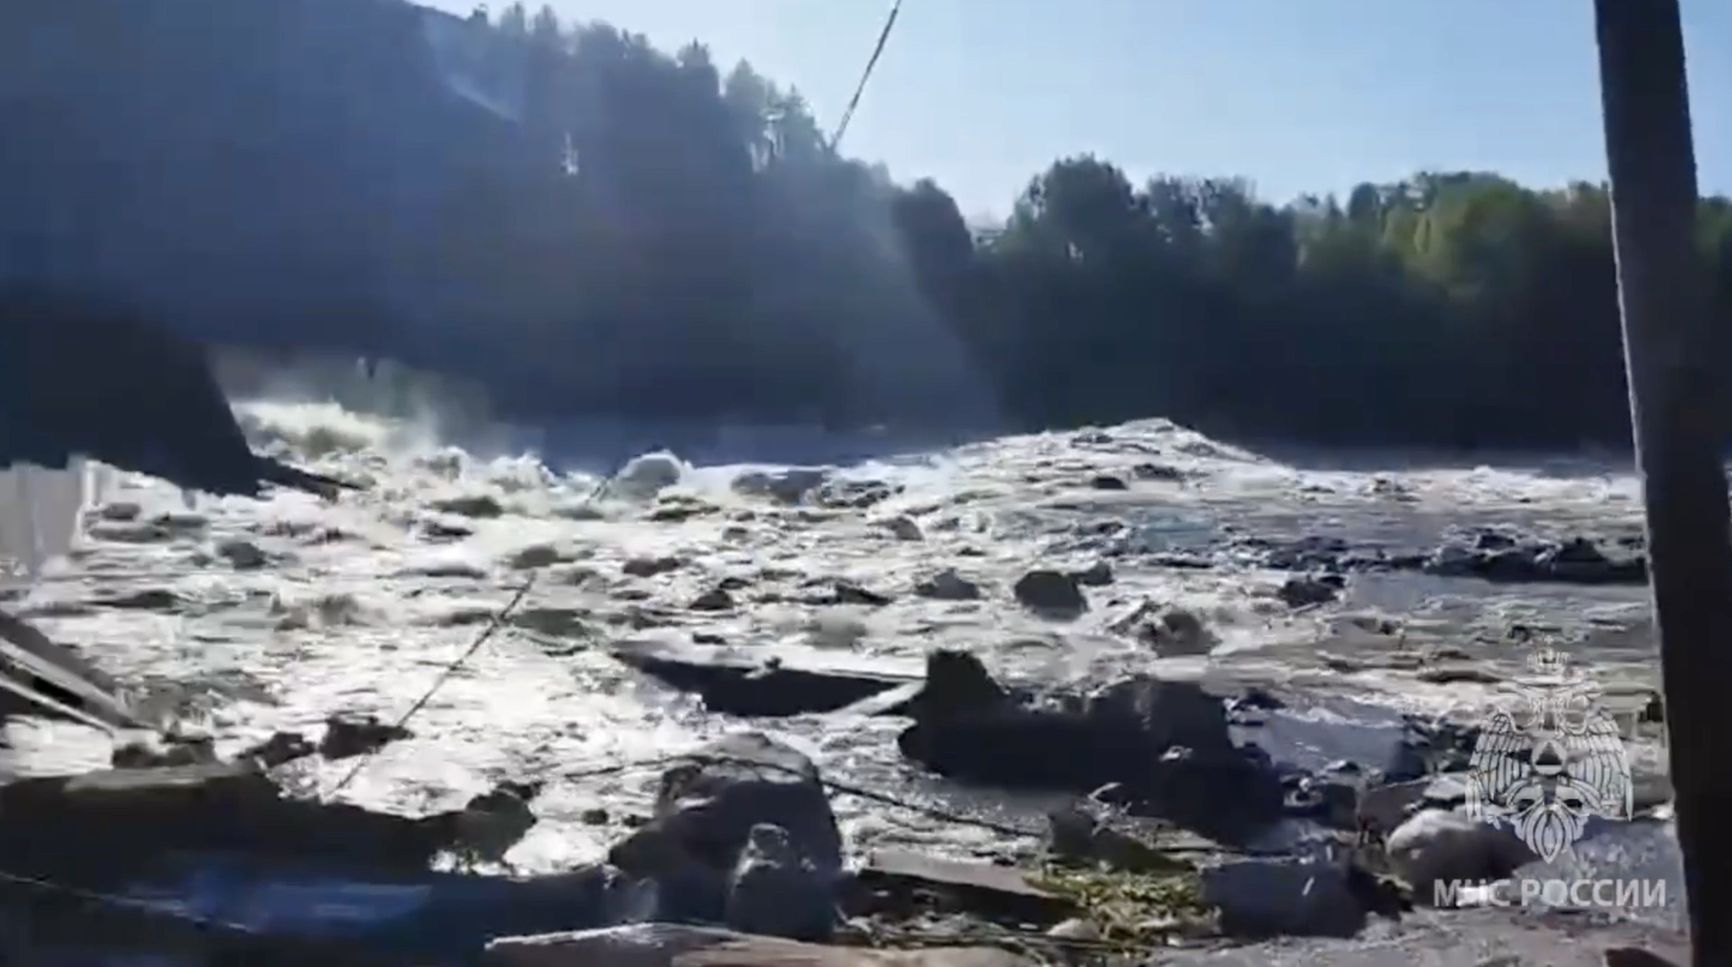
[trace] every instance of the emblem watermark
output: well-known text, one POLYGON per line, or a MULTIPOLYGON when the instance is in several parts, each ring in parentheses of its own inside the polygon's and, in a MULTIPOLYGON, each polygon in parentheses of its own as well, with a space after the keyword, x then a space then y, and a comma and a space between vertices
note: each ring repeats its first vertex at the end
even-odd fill
MULTIPOLYGON (((1546 864, 1574 853, 1574 845, 1583 838, 1592 817, 1624 822, 1633 818, 1634 783, 1620 727, 1610 712, 1599 703, 1600 689, 1584 672, 1569 666, 1557 649, 1546 646, 1529 659, 1529 675, 1515 679, 1516 696, 1508 705, 1496 709, 1482 726, 1468 766, 1466 808, 1468 816, 1495 828, 1507 828, 1546 864)), ((1664 907, 1667 901, 1667 881, 1659 878, 1558 878, 1526 877, 1487 881, 1439 881, 1433 884, 1434 903, 1442 908, 1469 905, 1630 909, 1664 907)))
POLYGON ((1466 809, 1471 817, 1494 827, 1509 827, 1536 855, 1550 863, 1580 840, 1591 817, 1627 821, 1633 816, 1633 785, 1629 762, 1616 719, 1598 702, 1599 688, 1587 675, 1569 667, 1556 649, 1544 648, 1529 659, 1530 675, 1516 680, 1520 700, 1505 708, 1498 708, 1483 725, 1469 763, 1466 809))

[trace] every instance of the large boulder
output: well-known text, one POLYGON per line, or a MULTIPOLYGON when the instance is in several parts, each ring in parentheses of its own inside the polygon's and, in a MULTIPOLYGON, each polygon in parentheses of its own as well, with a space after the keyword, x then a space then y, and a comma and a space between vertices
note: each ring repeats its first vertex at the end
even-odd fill
POLYGON ((1268 765, 1233 747, 1205 752, 1174 745, 1159 756, 1139 785, 1128 786, 1136 798, 1131 804, 1133 812, 1156 816, 1229 844, 1244 843, 1283 817, 1284 793, 1279 777, 1268 765))
POLYGON ((1229 734, 1225 705, 1220 698, 1205 691, 1194 682, 1166 681, 1149 676, 1137 676, 1104 688, 1090 697, 1086 708, 1089 716, 1102 720, 1134 722, 1158 750, 1178 745, 1203 753, 1232 750, 1234 746, 1229 734))
POLYGON ((725 913, 727 926, 744 932, 809 941, 826 941, 834 930, 836 915, 829 882, 817 873, 810 862, 794 850, 787 831, 772 824, 753 825, 730 882, 725 913))
POLYGON ((1509 831, 1484 823, 1458 812, 1440 809, 1426 809, 1415 814, 1388 836, 1385 847, 1391 869, 1413 888, 1416 901, 1432 902, 1435 883, 1454 881, 1493 881, 1505 878, 1535 857, 1531 851, 1509 831))
POLYGON ((951 719, 963 715, 1004 706, 1009 702, 1009 695, 990 675, 977 657, 971 653, 948 649, 938 649, 928 654, 925 680, 920 690, 903 711, 917 720, 932 721, 951 719))
POLYGON ((1013 589, 1016 599, 1027 608, 1044 616, 1058 618, 1072 618, 1087 609, 1087 602, 1074 576, 1050 569, 1036 569, 1028 572, 1016 582, 1013 589))
POLYGON ((786 832, 789 853, 824 883, 833 882, 841 867, 841 838, 816 766, 803 754, 762 734, 750 732, 723 737, 664 772, 652 820, 611 848, 610 863, 633 876, 657 882, 659 915, 668 919, 720 922, 725 916, 728 886, 754 827, 768 823, 786 832))
POLYGON ((1229 936, 1248 937, 1287 936, 1324 936, 1349 937, 1356 934, 1366 922, 1366 911, 1352 881, 1355 872, 1344 865, 1314 861, 1268 860, 1254 859, 1223 864, 1202 873, 1203 902, 1219 909, 1221 930, 1229 936))
POLYGON ((964 578, 953 569, 946 569, 918 582, 913 589, 916 595, 936 600, 978 600, 983 594, 977 584, 964 578))

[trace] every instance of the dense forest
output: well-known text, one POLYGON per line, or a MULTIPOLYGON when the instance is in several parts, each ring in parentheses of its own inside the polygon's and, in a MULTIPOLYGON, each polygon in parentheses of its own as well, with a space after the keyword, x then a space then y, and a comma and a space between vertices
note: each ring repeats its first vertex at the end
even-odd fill
MULTIPOLYGON (((569 24, 517 4, 462 20, 390 0, 87 0, 31 6, 0 39, 0 115, 14 148, 0 154, 0 275, 120 292, 209 340, 352 350, 482 380, 505 412, 535 418, 604 414, 669 419, 986 427, 1078 425, 1162 414, 1230 437, 1472 447, 1622 445, 1628 437, 1606 190, 1594 184, 1538 192, 1489 173, 1433 173, 1279 205, 1258 198, 1242 179, 1160 176, 1138 185, 1105 158, 1065 157, 1033 176, 1001 230, 972 232, 941 185, 895 183, 885 169, 839 155, 803 98, 742 64, 723 70, 698 42, 670 54, 606 24, 569 24)), ((1700 253, 1713 279, 1716 312, 1732 321, 1732 203, 1717 197, 1701 204, 1700 253)))

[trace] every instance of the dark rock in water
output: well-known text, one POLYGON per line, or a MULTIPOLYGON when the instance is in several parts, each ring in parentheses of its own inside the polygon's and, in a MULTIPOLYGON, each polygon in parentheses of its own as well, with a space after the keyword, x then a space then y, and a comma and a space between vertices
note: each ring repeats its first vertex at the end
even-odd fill
POLYGON ((254 544, 243 540, 226 540, 217 545, 216 550, 217 555, 227 561, 237 570, 252 570, 264 567, 268 562, 268 558, 263 551, 254 544))
POLYGON ((137 610, 178 611, 184 607, 186 602, 173 592, 165 589, 148 589, 140 591, 97 598, 95 603, 106 607, 137 610))
POLYGON ((1113 584, 1114 576, 1111 566, 1106 561, 1097 561, 1087 569, 1072 573, 1071 577, 1078 585, 1099 587, 1113 584))
POLYGON ((692 611, 721 611, 730 610, 735 607, 735 602, 731 595, 724 589, 718 587, 705 592, 691 602, 687 607, 692 611))
POLYGON ((1097 475, 1090 480, 1089 485, 1092 489, 1104 491, 1125 491, 1129 489, 1125 481, 1118 477, 1110 475, 1097 475))
POLYGON ((1334 583, 1311 577, 1294 577, 1288 579, 1278 591, 1279 597, 1291 607, 1303 607, 1323 604, 1335 600, 1339 594, 1338 588, 1334 583))
POLYGON ((901 515, 874 522, 874 525, 888 531, 897 539, 903 541, 917 541, 922 540, 924 535, 916 522, 906 516, 901 515))
POLYGON ((1619 561, 1610 560, 1591 542, 1578 536, 1560 546, 1546 550, 1535 561, 1551 580, 1590 584, 1638 584, 1647 581, 1646 560, 1639 556, 1619 561))
POLYGON ((1288 815, 1313 819, 1329 827, 1342 830, 1358 829, 1360 783, 1349 779, 1333 779, 1302 777, 1298 786, 1286 794, 1285 810, 1288 815))
POLYGON ((1138 464, 1132 468, 1132 472, 1138 479, 1147 480, 1156 480, 1170 482, 1179 482, 1184 480, 1186 476, 1182 470, 1170 465, 1148 462, 1138 464))
POLYGON ((141 514, 141 506, 135 502, 119 501, 104 503, 95 513, 100 519, 115 522, 128 522, 136 520, 141 514))
POLYGON ((1111 625, 1111 629, 1118 633, 1132 635, 1155 647, 1162 657, 1205 654, 1211 651, 1218 642, 1217 638, 1193 612, 1176 608, 1163 611, 1152 602, 1146 601, 1134 611, 1111 625))
POLYGON ((111 764, 118 769, 142 769, 187 766, 216 763, 217 759, 212 741, 208 736, 190 740, 169 740, 159 745, 148 742, 133 742, 116 749, 111 756, 111 764))
POLYGON ((1048 812, 1049 834, 1046 852, 1054 858, 1068 863, 1105 867, 1112 870, 1134 873, 1158 873, 1190 870, 1190 864, 1170 857, 1135 835, 1120 829, 1081 809, 1068 808, 1048 812))
POLYGON ((866 509, 903 492, 904 487, 875 480, 832 480, 819 487, 815 496, 815 502, 823 507, 866 509))
POLYGON ((1154 566, 1185 570, 1208 570, 1216 567, 1215 562, 1206 558, 1192 555, 1178 554, 1158 554, 1148 558, 1148 563, 1154 566))
POLYGON ((269 769, 314 754, 318 748, 297 732, 277 732, 265 741, 242 752, 238 758, 243 761, 251 760, 257 762, 261 768, 269 769))
POLYGON ((837 710, 906 683, 901 679, 850 671, 794 667, 785 662, 770 665, 736 657, 718 656, 672 642, 643 640, 617 643, 610 651, 615 658, 678 689, 699 694, 710 711, 745 716, 785 716, 837 710))
POLYGON ((1664 712, 1664 706, 1663 697, 1657 692, 1651 694, 1648 700, 1639 714, 1639 721, 1649 723, 1664 723, 1666 720, 1664 712))
MULTIPOLYGON (((1225 841, 1237 841, 1280 817, 1282 794, 1279 780, 1266 762, 1254 761, 1232 744, 1222 703, 1193 684, 1133 678, 1090 697, 1083 711, 1034 709, 1021 706, 981 684, 955 688, 965 697, 952 700, 949 708, 935 701, 916 712, 916 723, 898 737, 900 751, 934 771, 960 780, 1015 788, 1088 792, 1113 783, 1122 787, 1119 801, 1132 804, 1136 811, 1169 819, 1225 841)), ((985 675, 961 656, 947 658, 958 682, 978 682, 985 675)))
POLYGON ((453 852, 471 861, 502 862, 505 855, 538 822, 522 790, 503 784, 493 791, 473 797, 462 810, 447 816, 453 852))
POLYGON ((1425 572, 1441 576, 1474 577, 1501 582, 1551 582, 1585 584, 1640 584, 1647 580, 1645 557, 1638 555, 1621 559, 1611 559, 1593 542, 1581 537, 1552 545, 1531 541, 1521 541, 1503 534, 1481 532, 1467 545, 1453 542, 1444 544, 1417 566, 1425 572))
POLYGON ((920 720, 937 721, 952 719, 970 713, 1003 707, 1009 703, 1009 695, 990 675, 975 655, 957 650, 937 649, 927 656, 925 681, 918 693, 905 707, 894 711, 920 720))
POLYGON ((1039 712, 1012 706, 961 714, 948 719, 919 721, 898 736, 901 752, 939 774, 966 781, 1020 789, 1088 791, 1114 781, 1145 778, 1147 766, 1161 751, 1135 723, 1127 720, 1103 720, 1068 712, 1039 712))
POLYGON ((575 558, 570 552, 551 544, 537 544, 519 549, 508 559, 508 565, 514 569, 523 570, 540 568, 571 561, 575 558))
POLYGON ((1100 721, 1127 722, 1140 731, 1158 751, 1172 746, 1182 746, 1204 753, 1233 750, 1224 705, 1221 699, 1204 691, 1195 683, 1162 681, 1151 676, 1139 676, 1109 686, 1089 698, 1087 716, 1100 721))
POLYGON ((984 919, 1017 923, 1054 924, 1076 914, 1074 902, 1030 883, 1022 870, 992 864, 941 859, 909 851, 892 849, 873 852, 857 874, 858 885, 868 891, 907 898, 923 896, 938 898, 941 909, 962 910, 984 919))
POLYGON ((1425 809, 1415 814, 1388 836, 1385 845, 1391 869, 1414 888, 1415 896, 1429 901, 1435 881, 1464 881, 1479 882, 1503 879, 1534 858, 1530 850, 1508 829, 1497 827, 1449 810, 1425 809))
POLYGON ((800 753, 759 733, 739 733, 719 740, 664 772, 652 820, 610 849, 610 862, 631 875, 658 883, 658 918, 718 922, 725 916, 728 877, 736 868, 753 826, 770 823, 786 831, 789 851, 826 883, 832 883, 841 869, 841 838, 816 766, 800 753))
POLYGON ((937 600, 977 600, 983 595, 978 585, 962 577, 953 569, 946 569, 917 583, 914 588, 914 593, 920 596, 937 600))
POLYGON ((1404 722, 1404 734, 1393 761, 1385 770, 1387 780, 1397 782, 1427 776, 1436 773, 1466 770, 1479 737, 1479 731, 1476 727, 1462 726, 1447 720, 1427 721, 1410 717, 1404 722))
POLYGON ((872 591, 850 582, 838 581, 834 587, 833 595, 827 603, 847 605, 883 606, 892 603, 894 599, 887 595, 872 591))
POLYGON ((580 821, 586 825, 597 826, 607 825, 611 819, 609 811, 605 808, 595 807, 583 811, 579 817, 580 821))
POLYGON ((1075 617, 1087 609, 1087 602, 1074 577, 1053 570, 1037 569, 1027 573, 1017 581, 1014 587, 1015 598, 1026 607, 1041 614, 1054 617, 1075 617))
POLYGON ((440 542, 462 540, 474 535, 474 528, 456 519, 433 517, 420 522, 420 536, 426 540, 440 542))
POLYGON ((1262 556, 1262 562, 1265 567, 1278 570, 1296 570, 1335 571, 1341 567, 1341 558, 1349 552, 1349 545, 1343 538, 1309 535, 1290 542, 1273 544, 1257 539, 1246 539, 1238 542, 1239 546, 1254 548, 1263 544, 1267 549, 1262 556))
POLYGON ((333 716, 326 721, 326 732, 319 745, 319 752, 326 759, 337 760, 373 752, 391 742, 411 738, 414 733, 400 726, 380 722, 375 716, 368 716, 358 719, 347 719, 333 716))
POLYGON ((504 509, 496 499, 489 495, 472 495, 452 498, 433 502, 431 506, 435 511, 479 519, 492 519, 504 515, 504 509))
MULTIPOLYGON (((1239 696, 1228 701, 1226 706, 1229 712, 1257 710, 1262 711, 1278 710, 1286 707, 1286 703, 1276 696, 1261 688, 1253 687, 1247 689, 1239 696)), ((1347 767, 1358 768, 1351 763, 1346 763, 1347 767)))
POLYGON ((1487 669, 1471 665, 1453 665, 1425 668, 1416 673, 1417 680, 1432 684, 1472 683, 1481 684, 1496 684, 1503 681, 1503 677, 1487 669))
POLYGON ((663 556, 665 557, 639 557, 628 560, 622 566, 623 573, 636 577, 648 578, 678 570, 684 565, 678 558, 663 556))
POLYGON ((486 577, 486 571, 469 561, 458 559, 427 560, 406 568, 398 573, 407 576, 417 576, 433 578, 479 580, 486 577))
POLYGON ((1517 545, 1517 539, 1503 532, 1486 529, 1478 532, 1474 539, 1474 546, 1477 550, 1486 551, 1501 550, 1513 548, 1517 545))
POLYGON ((829 939, 836 921, 830 883, 794 850, 786 830, 772 824, 762 823, 752 826, 732 876, 726 903, 725 920, 728 926, 747 933, 819 942, 829 939))
POLYGON ((1202 872, 1203 902, 1220 909, 1221 931, 1234 937, 1303 936, 1353 937, 1364 926, 1367 916, 1347 866, 1313 861, 1257 860, 1230 862, 1202 872))
POLYGON ((692 497, 681 495, 663 495, 646 516, 647 520, 654 522, 675 523, 719 512, 720 508, 714 505, 692 497))
POLYGON ((1285 797, 1278 777, 1267 765, 1237 750, 1202 753, 1180 746, 1169 747, 1157 760, 1132 812, 1156 816, 1226 843, 1241 843, 1281 819, 1285 797))
POLYGON ((420 820, 375 814, 353 806, 284 796, 268 776, 251 764, 202 764, 175 768, 121 769, 62 778, 20 780, 0 788, 0 853, 18 868, 50 869, 69 874, 87 860, 106 870, 177 852, 229 852, 296 863, 319 862, 332 867, 425 871, 434 854, 449 845, 447 831, 438 816, 420 820))
POLYGON ((543 636, 562 638, 590 638, 595 632, 582 620, 585 613, 579 609, 571 608, 544 607, 519 610, 510 616, 509 621, 514 626, 543 636))

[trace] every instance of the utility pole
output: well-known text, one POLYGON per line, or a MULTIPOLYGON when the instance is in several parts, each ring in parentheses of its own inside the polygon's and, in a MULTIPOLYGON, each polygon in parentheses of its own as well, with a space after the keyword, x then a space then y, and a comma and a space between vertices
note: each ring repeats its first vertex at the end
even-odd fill
POLYGON ((1642 476, 1654 620, 1661 658, 1669 753, 1695 966, 1732 964, 1732 653, 1732 526, 1722 460, 1728 411, 1715 383, 1721 369, 1706 300, 1705 279, 1693 242, 1698 199, 1678 0, 1594 0, 1620 304, 1637 462, 1642 476))

